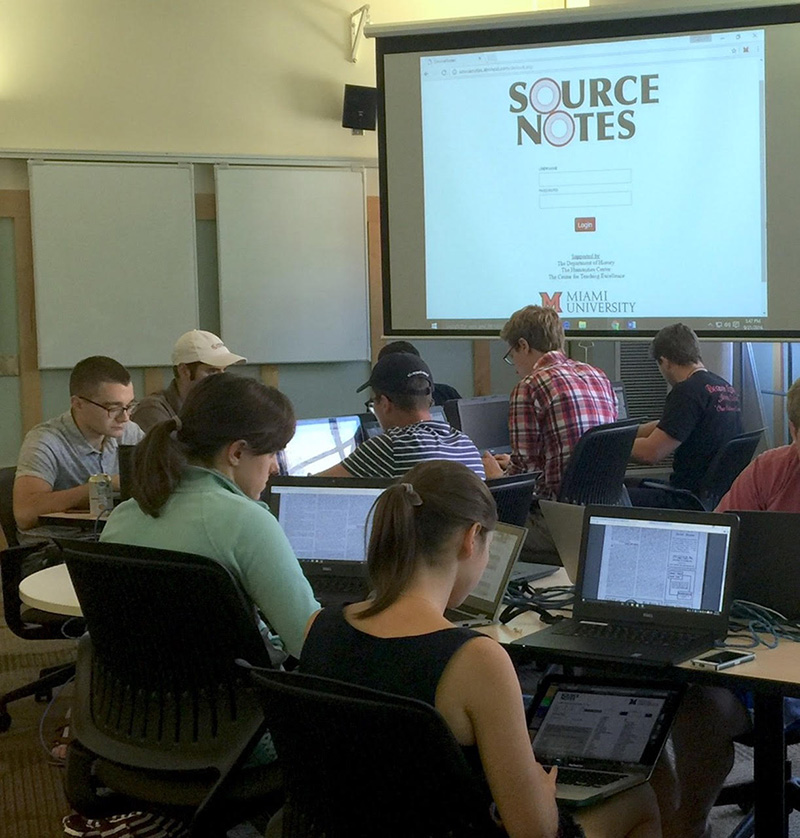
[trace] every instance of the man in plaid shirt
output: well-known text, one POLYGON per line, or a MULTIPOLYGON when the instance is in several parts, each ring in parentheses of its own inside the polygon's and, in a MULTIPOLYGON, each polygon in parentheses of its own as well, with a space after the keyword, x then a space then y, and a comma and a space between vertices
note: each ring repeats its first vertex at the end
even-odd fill
MULTIPOLYGON (((587 364, 568 359, 564 353, 564 331, 555 309, 530 305, 514 313, 501 330, 500 336, 510 347, 503 360, 513 365, 521 380, 511 393, 509 419, 511 453, 510 460, 487 453, 484 457, 487 478, 532 471, 542 471, 537 490, 538 497, 556 499, 570 454, 584 432, 593 426, 615 421, 617 417, 616 401, 611 384, 603 372, 587 364)), ((538 509, 531 516, 525 560, 544 561, 554 558, 554 546, 538 509), (530 552, 547 554, 534 556, 530 552)))

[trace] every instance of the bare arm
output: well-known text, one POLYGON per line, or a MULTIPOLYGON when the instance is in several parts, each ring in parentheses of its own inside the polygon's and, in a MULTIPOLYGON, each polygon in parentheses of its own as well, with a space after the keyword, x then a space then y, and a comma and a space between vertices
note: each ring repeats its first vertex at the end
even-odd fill
POLYGON ((471 736, 478 747, 482 764, 490 789, 506 830, 510 838, 554 838, 558 828, 558 816, 555 798, 555 772, 548 774, 536 761, 530 744, 519 683, 508 654, 490 638, 471 640, 456 653, 447 667, 437 689, 436 704, 461 744, 471 744, 471 736))
POLYGON ((77 508, 88 508, 89 490, 88 484, 84 484, 65 490, 53 491, 52 486, 41 478, 27 475, 18 477, 14 482, 13 499, 13 511, 19 529, 23 531, 36 526, 40 515, 77 508))
POLYGON ((638 437, 634 441, 631 455, 634 460, 649 464, 655 464, 675 451, 681 442, 673 438, 660 429, 656 427, 647 437, 638 437))
POLYGON ((317 476, 345 477, 349 478, 354 476, 340 463, 324 471, 320 472, 317 476))
POLYGON ((640 424, 637 431, 637 438, 646 437, 650 435, 658 426, 658 420, 654 420, 652 421, 640 424))

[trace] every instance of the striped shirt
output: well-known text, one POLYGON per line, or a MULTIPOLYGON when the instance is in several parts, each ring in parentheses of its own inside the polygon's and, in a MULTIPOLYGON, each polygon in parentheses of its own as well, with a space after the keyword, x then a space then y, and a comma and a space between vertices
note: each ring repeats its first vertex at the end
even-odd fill
POLYGON ((342 465, 352 476, 366 478, 380 477, 399 478, 420 462, 431 460, 444 460, 461 462, 484 479, 485 475, 480 454, 471 440, 464 434, 445 423, 429 420, 402 427, 389 428, 381 435, 368 439, 343 461, 342 465))
POLYGON ((520 381, 511 393, 509 419, 510 440, 512 451, 509 474, 542 470, 537 491, 538 496, 548 499, 557 497, 564 471, 572 451, 584 432, 594 426, 615 421, 617 417, 616 399, 609 381, 603 372, 587 364, 568 359, 560 350, 544 353, 530 374, 520 381))

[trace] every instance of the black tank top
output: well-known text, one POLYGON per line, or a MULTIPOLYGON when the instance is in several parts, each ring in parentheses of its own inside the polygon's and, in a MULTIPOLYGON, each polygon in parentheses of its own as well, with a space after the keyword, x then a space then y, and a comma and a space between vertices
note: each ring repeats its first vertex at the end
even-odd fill
POLYGON ((300 665, 300 671, 420 700, 435 707, 435 693, 442 674, 451 657, 468 641, 482 635, 470 629, 455 627, 420 635, 391 638, 374 637, 351 626, 345 618, 341 608, 327 608, 322 610, 313 623, 303 647, 300 665))

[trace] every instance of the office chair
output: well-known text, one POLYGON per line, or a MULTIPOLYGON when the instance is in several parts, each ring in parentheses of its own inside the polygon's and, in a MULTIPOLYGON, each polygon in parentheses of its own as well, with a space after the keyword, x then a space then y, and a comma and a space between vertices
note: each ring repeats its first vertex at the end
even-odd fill
POLYGON ((81 815, 100 818, 112 811, 143 809, 187 821, 192 836, 223 835, 226 827, 266 808, 273 811, 282 804, 282 781, 278 765, 244 765, 266 729, 261 707, 247 677, 235 663, 236 657, 250 657, 266 668, 271 665, 269 653, 256 623, 255 609, 230 571, 218 561, 188 554, 117 544, 59 540, 89 631, 79 641, 72 723, 75 740, 68 748, 65 781, 66 798, 81 815))
MULTIPOLYGON (((63 616, 31 608, 22 602, 19 595, 19 586, 23 576, 23 562, 30 555, 40 549, 41 545, 36 544, 9 548, 0 553, 0 574, 2 585, 4 619, 10 630, 17 636, 26 640, 47 640, 77 637, 83 629, 83 623, 79 618, 63 616)), ((30 696, 42 701, 50 701, 53 688, 63 685, 74 676, 75 668, 74 661, 64 664, 45 668, 41 670, 37 679, 0 696, 0 733, 8 731, 12 720, 7 708, 11 702, 30 696)))
POLYGON ((526 473, 518 475, 508 476, 485 480, 486 484, 494 498, 497 507, 498 519, 502 522, 519 526, 526 526, 533 498, 533 492, 538 479, 539 473, 526 473))
POLYGON ((489 817, 490 796, 469 766, 463 752, 439 713, 424 702, 297 672, 250 670, 269 722, 287 786, 282 838, 375 838, 435 838, 498 835, 498 831, 489 817))
MULTIPOLYGON (((715 806, 738 805, 744 815, 727 838, 753 838, 755 831, 754 814, 753 810, 755 790, 754 782, 750 780, 723 786, 715 802, 715 806)), ((787 811, 800 810, 800 778, 791 778, 792 762, 787 757, 785 769, 787 780, 785 793, 787 811)), ((787 746, 797 745, 800 741, 800 722, 795 721, 786 727, 784 733, 787 746)), ((741 744, 753 747, 753 733, 748 733, 734 740, 741 744)))
POLYGON ((16 466, 0 468, 0 525, 8 547, 15 547, 19 545, 16 521, 13 512, 13 487, 15 478, 16 466))
POLYGON ((570 456, 564 474, 557 501, 583 505, 593 504, 630 506, 630 502, 623 482, 633 444, 639 425, 638 420, 628 420, 591 427, 582 435, 570 456))
POLYGON ((760 429, 742 434, 731 439, 722 446, 712 460, 700 484, 696 494, 684 489, 680 489, 658 481, 642 481, 641 486, 645 488, 656 488, 680 498, 686 508, 701 511, 712 511, 730 488, 736 478, 752 459, 765 428, 760 429))

